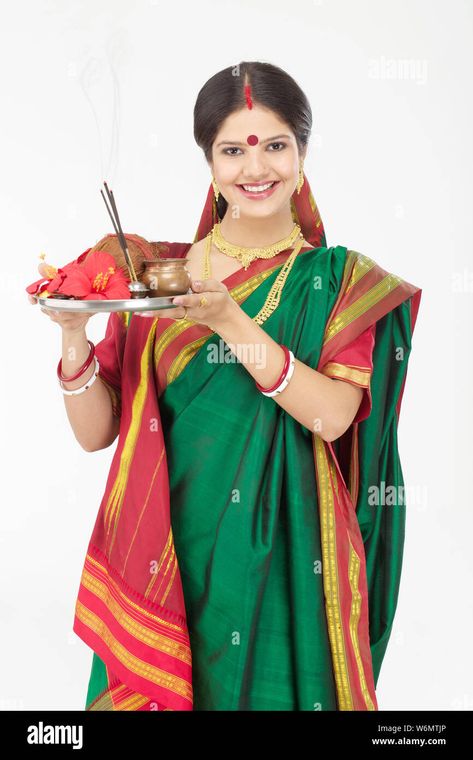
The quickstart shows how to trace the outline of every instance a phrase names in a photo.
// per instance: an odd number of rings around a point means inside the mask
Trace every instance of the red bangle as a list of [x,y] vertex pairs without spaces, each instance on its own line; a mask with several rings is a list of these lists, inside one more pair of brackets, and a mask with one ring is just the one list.
[[64,382],[69,382],[79,378],[87,369],[93,361],[95,353],[95,347],[91,340],[87,340],[90,347],[90,351],[86,361],[73,376],[65,377],[62,373],[62,357],[59,361],[57,369],[57,375],[59,379]]
[[263,392],[272,392],[281,384],[285,377],[288,371],[290,363],[290,356],[288,348],[284,345],[281,345],[285,353],[285,360],[283,368],[280,375],[278,379],[274,385],[268,388],[263,387],[263,386],[256,382],[257,389]]

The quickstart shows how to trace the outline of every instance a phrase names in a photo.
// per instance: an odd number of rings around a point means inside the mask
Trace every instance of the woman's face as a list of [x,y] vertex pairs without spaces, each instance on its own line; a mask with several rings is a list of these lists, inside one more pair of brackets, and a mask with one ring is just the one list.
[[[288,206],[298,181],[300,156],[294,133],[273,111],[254,104],[251,110],[245,107],[229,115],[222,125],[213,143],[211,168],[220,192],[229,205],[228,211],[235,219],[241,216],[262,217],[271,216]],[[270,183],[274,183],[268,190],[258,191],[256,187]],[[252,145],[247,142],[248,136],[257,136],[258,142]]]

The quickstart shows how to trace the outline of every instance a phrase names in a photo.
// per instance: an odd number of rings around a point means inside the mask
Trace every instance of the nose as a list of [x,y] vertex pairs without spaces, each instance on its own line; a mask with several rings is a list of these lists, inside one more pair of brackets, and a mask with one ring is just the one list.
[[267,163],[264,154],[258,150],[250,149],[247,153],[243,174],[246,179],[257,181],[262,181],[267,173]]

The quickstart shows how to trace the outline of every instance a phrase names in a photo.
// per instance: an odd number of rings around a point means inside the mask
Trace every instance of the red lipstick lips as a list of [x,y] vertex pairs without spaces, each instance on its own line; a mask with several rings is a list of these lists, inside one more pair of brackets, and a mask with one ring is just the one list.
[[[242,184],[237,186],[245,197],[254,200],[262,200],[267,198],[271,196],[275,191],[281,182],[278,181],[273,181],[272,186],[265,190],[250,191],[245,189]],[[256,187],[269,184],[267,181],[263,182],[245,183],[248,188],[252,186]]]

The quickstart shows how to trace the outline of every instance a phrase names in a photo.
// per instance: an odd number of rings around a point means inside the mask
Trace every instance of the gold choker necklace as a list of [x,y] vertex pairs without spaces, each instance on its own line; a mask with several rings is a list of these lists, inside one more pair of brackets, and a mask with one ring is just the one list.
[[268,259],[293,246],[298,237],[303,238],[301,228],[299,224],[295,223],[292,231],[287,237],[271,245],[263,247],[244,247],[233,244],[225,240],[221,233],[220,222],[218,222],[213,227],[209,235],[208,248],[209,250],[212,242],[223,253],[240,261],[246,270],[251,263],[257,258]]

